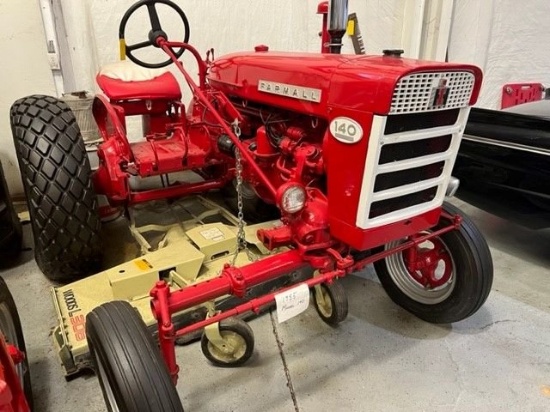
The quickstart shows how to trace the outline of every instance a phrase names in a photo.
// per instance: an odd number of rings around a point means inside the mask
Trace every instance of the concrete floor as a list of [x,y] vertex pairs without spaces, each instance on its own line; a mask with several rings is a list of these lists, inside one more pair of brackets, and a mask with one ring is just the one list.
[[[268,314],[251,322],[256,338],[256,351],[249,364],[238,369],[217,369],[207,363],[196,343],[176,349],[181,369],[178,390],[187,411],[546,411],[550,408],[550,231],[530,231],[464,204],[464,208],[477,222],[489,241],[495,262],[495,283],[487,303],[471,318],[451,326],[436,326],[420,321],[392,303],[370,271],[342,280],[349,294],[350,316],[335,330],[320,321],[312,306],[304,314],[278,325],[274,316]],[[20,266],[2,273],[11,289],[19,308],[25,330],[37,411],[104,411],[105,407],[97,380],[94,376],[79,377],[69,382],[65,381],[51,341],[51,331],[55,324],[54,312],[49,292],[50,285],[36,266],[28,250],[22,257]],[[28,245],[30,235],[28,225],[26,231]]]

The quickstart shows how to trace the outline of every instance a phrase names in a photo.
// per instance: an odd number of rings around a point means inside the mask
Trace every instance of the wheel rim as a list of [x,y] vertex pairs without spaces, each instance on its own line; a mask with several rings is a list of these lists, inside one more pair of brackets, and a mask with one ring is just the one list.
[[98,379],[101,381],[104,392],[104,396],[107,403],[111,412],[119,412],[120,410],[116,400],[110,383],[104,367],[102,362],[99,358],[95,358],[97,359],[97,369]]
[[[19,341],[16,328],[9,308],[5,302],[0,304],[0,329],[2,332],[7,343],[15,346],[19,348],[21,344]],[[24,388],[24,376],[26,372],[24,362],[20,362],[15,365],[15,369],[20,382],[21,388]]]
[[332,315],[333,311],[332,303],[329,294],[326,289],[322,286],[315,287],[315,293],[316,303],[320,313],[323,317],[328,318]]
[[213,358],[223,363],[231,364],[238,361],[245,355],[247,347],[245,339],[237,333],[232,331],[221,331],[220,333],[223,338],[224,343],[218,346],[214,345],[209,341],[208,344],[208,349]]
[[[454,289],[455,281],[456,266],[448,249],[444,242],[439,238],[433,238],[417,246],[415,253],[422,257],[429,254],[431,260],[429,268],[410,271],[405,260],[404,253],[396,253],[385,258],[386,263],[389,275],[397,287],[406,295],[410,298],[422,304],[433,305],[440,303],[449,297]],[[402,241],[389,242],[385,249],[390,249],[399,245]],[[429,277],[427,273],[431,272]]]

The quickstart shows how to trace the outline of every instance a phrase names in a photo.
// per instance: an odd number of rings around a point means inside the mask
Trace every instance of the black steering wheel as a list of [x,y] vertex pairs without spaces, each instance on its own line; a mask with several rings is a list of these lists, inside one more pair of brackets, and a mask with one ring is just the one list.
[[[150,46],[159,47],[157,42],[160,37],[168,41],[167,35],[162,29],[157,11],[155,5],[158,3],[164,4],[176,11],[184,25],[184,43],[188,42],[190,34],[189,24],[186,16],[182,9],[176,4],[169,0],[140,0],[133,5],[127,10],[122,19],[119,28],[119,38],[121,46],[121,54],[123,53],[133,62],[143,67],[150,68],[160,68],[165,67],[172,63],[171,59],[158,63],[148,63],[137,58],[132,52]],[[152,28],[148,35],[148,40],[130,45],[125,45],[125,35],[126,25],[130,17],[142,6],[146,5]],[[186,49],[181,48],[177,51],[174,51],[175,56],[179,59]]]

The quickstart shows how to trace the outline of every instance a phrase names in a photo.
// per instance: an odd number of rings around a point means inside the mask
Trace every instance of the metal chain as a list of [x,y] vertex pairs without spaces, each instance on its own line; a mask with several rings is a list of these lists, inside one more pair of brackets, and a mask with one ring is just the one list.
[[[235,265],[236,260],[240,251],[244,250],[251,261],[255,260],[254,257],[248,248],[244,226],[245,226],[243,208],[243,197],[242,195],[243,187],[242,170],[243,172],[241,154],[239,149],[235,148],[236,183],[237,201],[237,207],[238,211],[237,215],[238,221],[238,228],[236,249],[232,261],[232,265]],[[237,120],[236,118],[232,125],[235,136],[240,139],[241,131]]]

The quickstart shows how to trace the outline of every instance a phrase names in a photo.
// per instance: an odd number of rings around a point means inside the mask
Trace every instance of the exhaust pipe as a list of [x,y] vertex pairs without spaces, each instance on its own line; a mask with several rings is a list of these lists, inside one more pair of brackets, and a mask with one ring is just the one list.
[[348,0],[330,0],[329,7],[329,24],[328,31],[330,38],[330,42],[329,47],[330,53],[337,54],[341,54],[342,38],[346,32],[348,19]]

